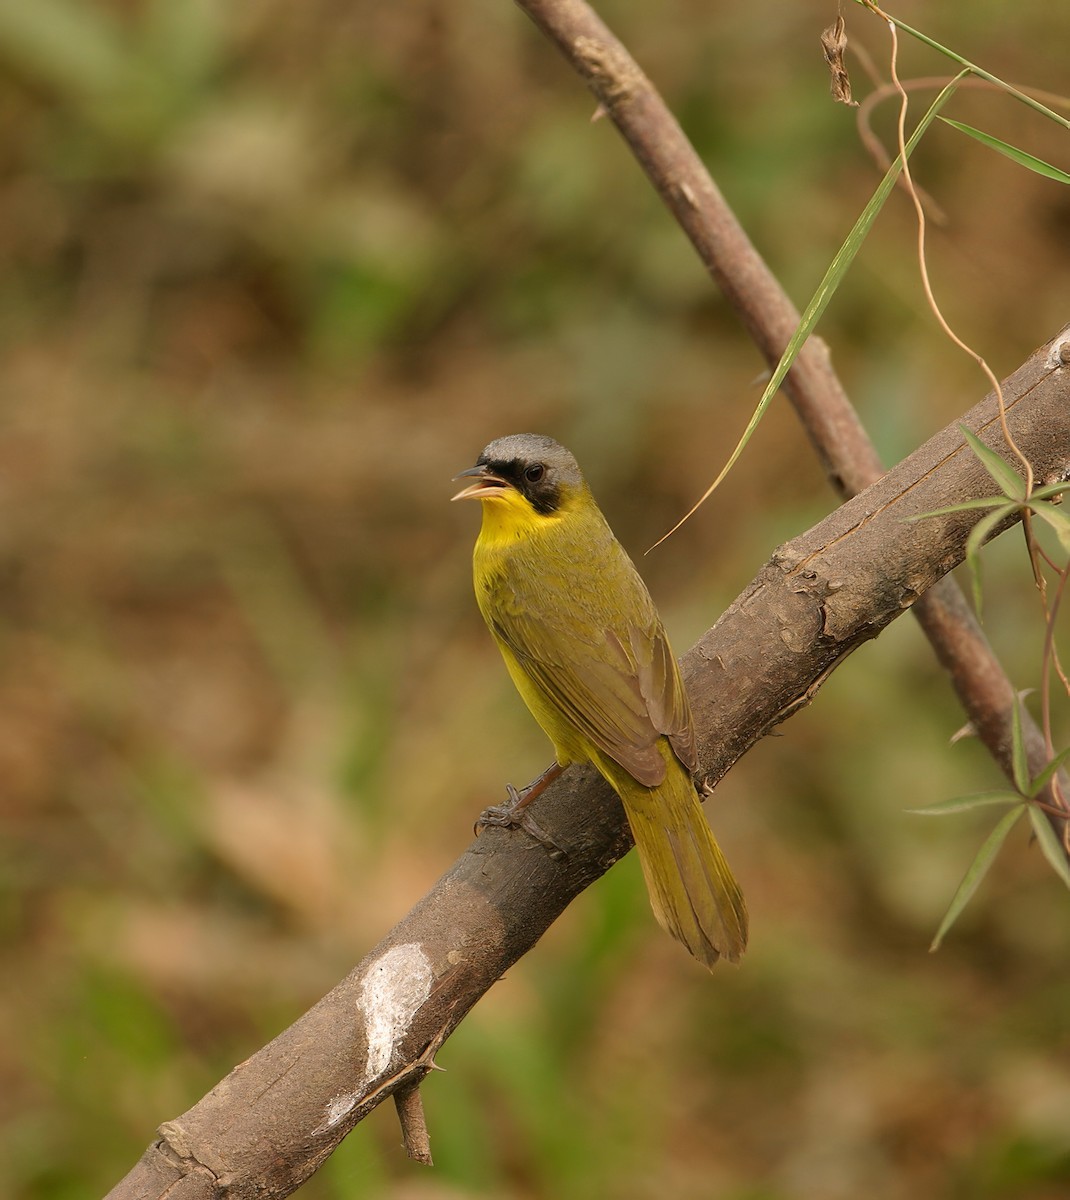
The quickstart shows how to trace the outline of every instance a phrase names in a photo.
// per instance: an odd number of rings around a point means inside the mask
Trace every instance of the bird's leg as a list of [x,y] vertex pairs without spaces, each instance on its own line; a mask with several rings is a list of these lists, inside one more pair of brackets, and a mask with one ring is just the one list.
[[477,836],[487,826],[522,829],[548,850],[553,858],[565,858],[565,851],[538,825],[526,807],[541,794],[563,771],[563,767],[555,761],[526,787],[519,791],[511,784],[507,785],[508,803],[490,807],[483,811],[475,823],[474,830]]

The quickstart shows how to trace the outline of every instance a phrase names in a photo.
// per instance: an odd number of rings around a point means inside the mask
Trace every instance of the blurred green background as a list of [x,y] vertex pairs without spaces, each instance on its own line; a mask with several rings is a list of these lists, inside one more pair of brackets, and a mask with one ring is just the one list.
[[[38,1200],[98,1197],[130,1167],[154,1132],[331,987],[467,845],[474,813],[546,765],[549,748],[514,694],[469,595],[476,512],[448,504],[452,478],[494,436],[533,428],[574,448],[622,541],[638,555],[704,490],[757,399],[760,361],[605,120],[591,124],[592,98],[520,12],[504,0],[223,4],[222,0],[0,0],[0,549],[3,669],[0,675],[0,1195]],[[948,742],[964,720],[909,617],[851,658],[812,705],[740,763],[707,807],[752,906],[753,946],[742,968],[707,975],[656,930],[632,860],[590,889],[464,1023],[425,1088],[436,1168],[407,1163],[390,1106],[372,1115],[301,1194],[312,1197],[806,1200],[1065,1196],[1070,1185],[1070,917],[1065,893],[1020,830],[941,953],[925,953],[939,918],[992,817],[933,820],[903,810],[1000,782],[975,741]],[[877,182],[848,109],[832,104],[817,38],[833,5],[615,1],[601,10],[661,87],[762,251],[801,305]],[[1005,374],[1068,320],[1070,197],[942,126],[919,149],[915,169],[948,218],[929,236],[934,283],[955,326]],[[896,196],[821,329],[885,460],[894,461],[981,397],[980,374],[937,334],[919,293],[910,205]],[[773,550],[835,505],[790,412],[776,405],[736,473],[707,507],[642,565],[679,650],[706,628]],[[1070,8],[1032,0],[994,0],[899,13],[1011,81],[1065,91]],[[1022,688],[1038,682],[1042,627],[1017,534],[986,552],[987,627]],[[972,91],[950,113],[1066,166],[1066,134],[1000,96]],[[881,22],[845,5],[850,33],[885,73],[887,34]],[[944,72],[942,59],[904,43],[903,76]]]

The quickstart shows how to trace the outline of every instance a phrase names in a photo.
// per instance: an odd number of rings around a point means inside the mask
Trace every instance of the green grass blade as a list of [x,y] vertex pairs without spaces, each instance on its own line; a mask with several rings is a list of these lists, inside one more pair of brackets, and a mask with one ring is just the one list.
[[1021,502],[1026,498],[1025,481],[1003,458],[984,443],[971,431],[960,425],[959,427],[971,449],[993,479],[1008,498]]
[[1044,813],[1035,806],[1029,805],[1029,813],[1033,829],[1042,851],[1058,877],[1070,889],[1070,869],[1064,848]]
[[[803,313],[798,327],[788,343],[743,433],[717,477],[691,511],[695,511],[720,484],[738,460],[791,367],[801,348],[814,329],[862,245],[872,225],[894,187],[902,168],[902,156],[897,156],[890,166],[844,242],[836,254]],[[927,129],[968,72],[963,71],[943,88],[918,123],[905,145],[905,153],[908,158]]]
[[1005,156],[1025,168],[1037,174],[1066,185],[1070,185],[1070,174],[1055,166],[995,137],[968,125],[942,116],[942,121],[969,136],[991,149]]
[[976,891],[997,855],[1011,829],[1028,806],[1020,804],[1002,817],[983,844],[967,871],[954,896],[930,946],[930,952],[937,950],[945,937]]
[[[805,309],[798,328],[788,344],[769,382],[758,407],[764,409],[778,389],[802,346],[813,330],[861,247],[872,225],[895,185],[902,168],[902,156],[897,156],[890,166],[844,242],[830,264],[829,268]],[[964,73],[946,84],[921,119],[905,144],[905,157],[909,157],[928,128],[955,91]]]
[[1021,804],[1021,797],[1018,793],[1005,789],[970,794],[942,801],[929,806],[907,809],[906,812],[916,815],[927,815],[938,816],[967,811],[982,807]]
[[[1029,95],[1023,92],[927,35],[885,12],[881,11],[879,15],[900,30],[933,49],[965,68],[970,73],[995,85],[1024,104],[1066,128],[1070,130],[1070,120],[1060,115]],[[862,7],[872,11],[866,0],[854,0]]]

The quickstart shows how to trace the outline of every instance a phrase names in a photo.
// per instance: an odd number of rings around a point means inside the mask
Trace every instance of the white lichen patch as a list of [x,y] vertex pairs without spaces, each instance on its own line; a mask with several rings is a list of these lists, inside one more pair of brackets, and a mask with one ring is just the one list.
[[362,980],[357,1005],[363,1016],[368,1050],[365,1068],[356,1091],[331,1098],[325,1107],[323,1120],[313,1132],[317,1134],[327,1132],[341,1122],[363,1100],[369,1085],[389,1068],[396,1046],[408,1030],[414,1017],[430,994],[435,979],[430,961],[419,944],[411,943],[393,947],[371,963]]
[[389,1068],[395,1047],[407,1031],[414,1017],[430,994],[434,979],[433,972],[429,959],[419,944],[412,943],[396,946],[387,951],[371,964],[365,974],[358,1003],[365,1020],[368,1051],[364,1079],[368,1083]]

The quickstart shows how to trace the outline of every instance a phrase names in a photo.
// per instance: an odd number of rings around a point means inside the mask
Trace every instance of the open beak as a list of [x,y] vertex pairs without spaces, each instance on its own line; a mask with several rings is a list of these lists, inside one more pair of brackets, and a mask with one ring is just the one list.
[[460,472],[454,480],[475,476],[477,480],[451,497],[452,501],[469,498],[480,499],[501,494],[509,485],[486,466],[477,465]]

